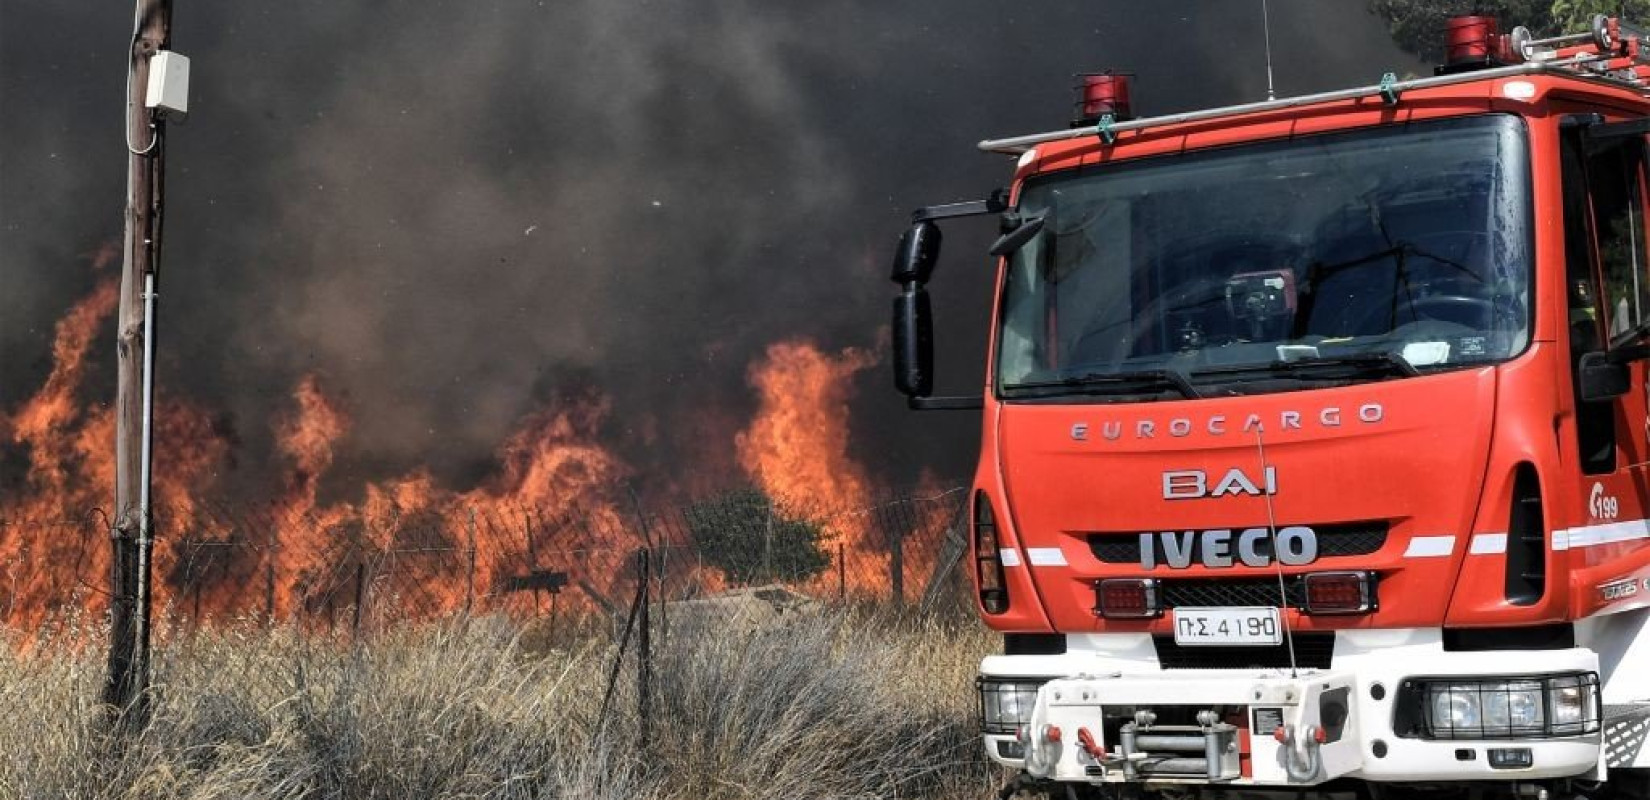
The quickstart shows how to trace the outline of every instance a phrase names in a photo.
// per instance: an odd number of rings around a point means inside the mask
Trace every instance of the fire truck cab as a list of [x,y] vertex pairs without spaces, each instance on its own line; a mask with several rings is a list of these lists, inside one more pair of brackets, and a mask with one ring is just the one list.
[[[1004,652],[984,659],[978,682],[986,752],[1019,774],[1008,787],[1071,795],[1260,797],[1277,790],[1388,797],[1447,788],[1472,797],[1650,797],[1650,224],[1650,38],[1619,20],[1596,17],[1590,31],[1543,40],[1475,16],[1451,22],[1449,63],[1428,77],[1153,118],[1132,117],[1127,75],[1085,75],[1079,120],[1067,129],[980,143],[1017,159],[1011,188],[985,201],[919,209],[893,260],[895,380],[915,408],[981,408],[984,442],[974,483],[970,555],[982,620],[1004,635]],[[983,396],[934,398],[928,283],[940,250],[938,220],[978,213],[1000,217],[996,300]]]

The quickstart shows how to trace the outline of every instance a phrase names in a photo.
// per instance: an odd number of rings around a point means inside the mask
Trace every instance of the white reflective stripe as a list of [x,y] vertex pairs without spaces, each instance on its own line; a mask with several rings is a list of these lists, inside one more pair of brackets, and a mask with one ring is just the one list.
[[1054,546],[1054,548],[1027,548],[1027,554],[1030,565],[1035,566],[1066,566],[1067,562],[1061,549]]
[[1443,536],[1420,536],[1411,538],[1403,556],[1412,558],[1421,557],[1438,557],[1449,556],[1453,551],[1456,538],[1453,534]]
[[1555,531],[1553,539],[1553,549],[1558,550],[1624,542],[1650,538],[1650,521],[1640,519],[1577,527],[1562,531]]
[[1507,551],[1507,533],[1485,533],[1477,534],[1472,537],[1469,549],[1469,554],[1476,555],[1499,554]]
[[1015,567],[1020,565],[1019,552],[1013,549],[1004,548],[999,550],[999,560],[1004,567]]

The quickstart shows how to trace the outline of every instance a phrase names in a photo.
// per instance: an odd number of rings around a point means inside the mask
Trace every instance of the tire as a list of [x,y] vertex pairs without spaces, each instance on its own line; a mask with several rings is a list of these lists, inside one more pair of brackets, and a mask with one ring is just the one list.
[[1637,768],[1633,769],[1613,769],[1609,771],[1609,777],[1605,785],[1606,793],[1603,797],[1609,800],[1650,800],[1650,769]]

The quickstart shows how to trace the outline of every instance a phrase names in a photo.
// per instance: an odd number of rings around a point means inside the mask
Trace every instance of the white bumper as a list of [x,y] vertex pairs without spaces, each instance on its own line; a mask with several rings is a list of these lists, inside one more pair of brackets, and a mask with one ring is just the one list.
[[[1063,655],[987,657],[980,672],[988,678],[1056,678],[1039,690],[1025,741],[1009,747],[1025,748],[1022,758],[1006,758],[1001,742],[1017,742],[1014,735],[985,735],[988,754],[998,761],[1056,781],[1100,783],[1139,781],[1307,786],[1343,776],[1378,781],[1522,780],[1576,776],[1603,777],[1600,735],[1508,740],[1435,740],[1400,737],[1394,729],[1395,707],[1403,682],[1409,678],[1525,676],[1598,671],[1598,659],[1592,650],[1445,652],[1438,630],[1343,631],[1338,637],[1331,670],[1252,669],[1244,670],[1162,670],[1148,635],[1072,635]],[[1206,775],[1196,771],[1196,759],[1206,754],[1191,751],[1197,727],[1179,726],[1178,766],[1192,765],[1193,773],[1152,774],[1151,762],[1139,755],[1127,759],[1114,720],[1109,738],[1101,729],[1107,709],[1151,709],[1163,717],[1184,716],[1190,708],[1228,708],[1227,717],[1212,727],[1242,728],[1226,738],[1208,733],[1215,764]],[[1528,749],[1529,766],[1492,766],[1489,750]],[[1274,739],[1275,721],[1285,728],[1287,744]],[[1311,740],[1319,729],[1327,731],[1321,744]],[[1168,763],[1164,753],[1155,753],[1151,761]],[[1055,742],[1043,737],[1053,727]]]

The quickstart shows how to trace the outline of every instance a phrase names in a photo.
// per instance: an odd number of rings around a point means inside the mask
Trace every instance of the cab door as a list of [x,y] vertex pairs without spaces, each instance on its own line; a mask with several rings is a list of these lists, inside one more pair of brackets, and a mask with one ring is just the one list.
[[1569,549],[1577,614],[1587,614],[1600,598],[1593,585],[1609,578],[1612,567],[1648,544],[1646,518],[1650,516],[1650,397],[1646,384],[1646,361],[1642,356],[1628,361],[1629,389],[1619,397],[1588,402],[1581,397],[1581,365],[1587,354],[1611,352],[1623,357],[1650,343],[1650,262],[1647,258],[1645,136],[1590,136],[1603,123],[1593,114],[1567,120],[1561,142],[1571,382],[1576,402],[1576,435],[1570,445],[1578,459],[1580,512],[1567,530],[1554,533],[1553,549]]

